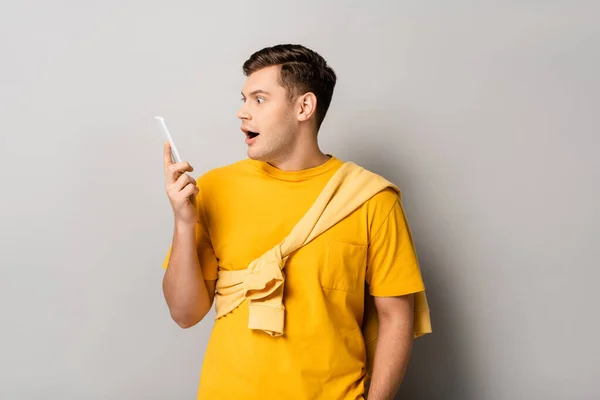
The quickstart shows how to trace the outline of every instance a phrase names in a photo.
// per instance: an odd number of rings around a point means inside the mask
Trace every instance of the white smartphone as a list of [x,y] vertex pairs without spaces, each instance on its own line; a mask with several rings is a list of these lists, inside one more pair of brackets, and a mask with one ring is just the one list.
[[163,117],[159,116],[155,116],[154,118],[160,123],[162,131],[166,140],[170,143],[171,153],[172,158],[173,162],[181,162],[182,160],[176,147],[172,137]]

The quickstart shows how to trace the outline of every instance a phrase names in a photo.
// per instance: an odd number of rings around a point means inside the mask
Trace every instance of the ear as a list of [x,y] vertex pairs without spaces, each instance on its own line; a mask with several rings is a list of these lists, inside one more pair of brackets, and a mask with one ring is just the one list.
[[310,119],[316,113],[317,99],[313,93],[309,92],[301,96],[299,100],[299,107],[297,117],[298,121],[306,121]]

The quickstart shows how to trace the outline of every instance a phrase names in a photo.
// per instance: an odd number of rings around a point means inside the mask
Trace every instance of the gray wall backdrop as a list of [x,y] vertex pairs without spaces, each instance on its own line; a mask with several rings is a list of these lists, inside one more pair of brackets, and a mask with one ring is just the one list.
[[324,55],[339,75],[339,83],[320,138],[324,150],[372,169],[401,186],[428,288],[435,333],[418,340],[401,393],[403,399],[600,399],[600,354],[598,342],[599,218],[600,7],[593,1],[304,1],[205,2],[189,1],[37,1],[3,2],[0,8],[0,172],[2,180],[0,250],[0,399],[193,399],[213,315],[191,330],[180,330],[170,319],[161,291],[162,261],[172,235],[172,213],[163,187],[162,140],[152,116],[165,115],[183,155],[196,169],[192,176],[245,157],[245,146],[236,116],[243,80],[241,64],[256,49],[282,42],[303,43]]

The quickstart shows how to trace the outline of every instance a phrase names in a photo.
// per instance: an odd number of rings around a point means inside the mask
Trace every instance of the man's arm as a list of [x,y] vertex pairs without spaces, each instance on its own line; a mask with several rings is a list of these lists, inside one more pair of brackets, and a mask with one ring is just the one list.
[[368,400],[392,400],[398,391],[407,367],[413,345],[413,294],[404,296],[392,297],[375,297],[374,299],[379,319],[378,340],[375,352],[372,378],[370,384],[368,395]]
[[173,320],[182,328],[189,328],[201,321],[211,308],[214,296],[216,280],[205,281],[203,275],[198,258],[195,236],[195,227],[176,223],[174,233],[172,248],[168,265],[163,280],[163,292]]
[[164,163],[166,183],[166,191],[174,212],[174,219],[175,223],[173,241],[168,257],[163,266],[166,270],[163,280],[163,292],[172,317],[179,326],[186,328],[193,326],[205,316],[211,307],[214,295],[216,281],[205,282],[200,260],[204,263],[204,267],[209,270],[216,267],[216,261],[206,232],[201,225],[203,221],[200,217],[202,202],[199,188],[195,179],[185,173],[194,169],[188,162],[172,162],[169,142],[164,143]]
[[393,399],[400,386],[407,368],[415,334],[414,306],[415,294],[425,290],[409,226],[398,194],[388,191],[384,191],[372,198],[379,201],[373,205],[371,221],[376,228],[371,236],[368,251],[366,282],[373,297],[379,321],[377,342],[373,356],[373,367],[369,391],[369,400]]

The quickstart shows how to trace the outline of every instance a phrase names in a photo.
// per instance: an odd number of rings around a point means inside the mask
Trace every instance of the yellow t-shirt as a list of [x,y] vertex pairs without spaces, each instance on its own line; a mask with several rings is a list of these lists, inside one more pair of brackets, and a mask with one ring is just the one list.
[[[198,399],[287,399],[362,399],[364,394],[365,348],[361,330],[364,303],[365,283],[372,296],[396,296],[423,291],[424,287],[409,230],[398,195],[391,189],[386,189],[373,197],[347,217],[303,247],[290,255],[284,270],[286,277],[284,297],[285,317],[283,337],[272,337],[263,332],[249,330],[247,302],[215,322],[205,355],[199,384]],[[262,162],[248,159],[210,171],[198,179],[200,220],[196,230],[200,264],[206,280],[216,280],[218,267],[227,270],[243,270],[252,261],[280,242],[308,210],[328,181],[343,162],[332,156],[327,162],[317,167],[300,171],[286,172]],[[162,267],[168,267],[168,254]]]

